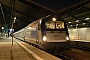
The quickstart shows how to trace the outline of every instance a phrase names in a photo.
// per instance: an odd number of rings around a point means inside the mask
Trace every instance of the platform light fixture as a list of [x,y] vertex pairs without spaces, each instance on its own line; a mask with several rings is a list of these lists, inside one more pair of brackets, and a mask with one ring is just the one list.
[[14,20],[16,20],[16,17],[14,17]]
[[74,25],[69,25],[72,27]]
[[77,27],[76,26],[76,28],[77,28]]
[[76,22],[79,22],[79,20],[76,20]]
[[82,24],[85,25],[85,23]]
[[15,23],[16,19],[16,17],[14,17],[14,19],[13,23]]
[[75,25],[78,26],[78,24]]
[[72,22],[67,22],[70,23]]
[[1,28],[4,29],[4,27]]
[[14,21],[15,23],[15,20]]
[[90,18],[86,18],[85,20],[89,20]]

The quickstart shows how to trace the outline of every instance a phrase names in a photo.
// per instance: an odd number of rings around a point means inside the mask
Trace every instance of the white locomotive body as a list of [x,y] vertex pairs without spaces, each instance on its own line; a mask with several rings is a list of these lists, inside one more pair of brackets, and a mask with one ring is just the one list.
[[18,30],[17,34],[15,33],[14,35],[19,35],[18,39],[21,35],[24,35],[23,41],[24,40],[27,42],[29,42],[38,46],[44,50],[53,54],[60,54],[58,53],[64,50],[70,50],[71,49],[69,39],[68,30],[66,24],[64,20],[60,18],[57,18],[56,22],[54,17],[54,21],[53,22],[51,17],[47,17],[47,18],[37,20],[33,22],[21,30],[21,31],[25,31],[21,33],[20,34]]

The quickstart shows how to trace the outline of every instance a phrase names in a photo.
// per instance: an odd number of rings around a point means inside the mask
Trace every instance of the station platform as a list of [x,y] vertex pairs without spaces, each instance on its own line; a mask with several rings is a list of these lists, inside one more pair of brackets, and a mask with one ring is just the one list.
[[12,37],[10,37],[6,39],[1,39],[0,42],[0,60],[62,60],[48,53],[46,53],[46,52],[41,50],[26,43],[21,41],[14,38],[13,39],[13,46],[12,43]]

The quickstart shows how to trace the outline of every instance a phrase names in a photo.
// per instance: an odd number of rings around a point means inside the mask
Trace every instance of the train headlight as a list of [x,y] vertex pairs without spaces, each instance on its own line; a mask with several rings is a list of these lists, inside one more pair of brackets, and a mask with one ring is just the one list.
[[67,35],[66,40],[69,40],[69,37]]
[[46,41],[47,40],[46,36],[43,36],[43,41]]

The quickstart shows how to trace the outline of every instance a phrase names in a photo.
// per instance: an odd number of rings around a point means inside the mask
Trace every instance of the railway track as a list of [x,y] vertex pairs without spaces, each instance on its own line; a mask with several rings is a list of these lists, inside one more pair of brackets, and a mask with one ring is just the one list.
[[72,48],[80,50],[90,52],[90,47],[88,47],[79,46],[75,47]]
[[59,55],[57,55],[55,56],[63,60],[75,60],[65,55],[61,54]]

